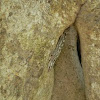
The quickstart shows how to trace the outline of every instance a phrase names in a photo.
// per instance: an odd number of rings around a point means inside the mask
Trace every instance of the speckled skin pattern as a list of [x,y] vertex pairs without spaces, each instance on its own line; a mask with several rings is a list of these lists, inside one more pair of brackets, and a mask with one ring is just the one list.
[[66,35],[65,31],[61,36],[60,36],[55,49],[53,51],[50,56],[48,67],[50,69],[53,67],[56,61],[60,54],[65,41]]

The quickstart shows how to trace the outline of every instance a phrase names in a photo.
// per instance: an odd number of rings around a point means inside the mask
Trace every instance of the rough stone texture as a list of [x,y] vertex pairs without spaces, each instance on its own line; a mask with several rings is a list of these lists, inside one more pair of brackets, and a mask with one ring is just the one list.
[[55,70],[53,71],[55,72],[54,77],[55,82],[54,80],[54,86],[52,98],[51,100],[85,100],[84,84],[83,77],[82,68],[79,61],[77,50],[77,33],[74,27],[73,26],[71,27],[65,31],[66,33],[66,37],[64,46],[60,55],[56,62],[55,66],[54,67]]
[[82,8],[76,22],[77,29],[79,33],[81,42],[82,58],[82,65],[84,70],[85,84],[86,90],[86,94],[87,100],[100,100],[100,0],[88,0],[87,2]]
[[33,0],[0,0],[0,53],[0,100],[50,100],[53,86],[53,68],[52,70],[48,72],[48,61],[51,51],[55,48],[57,41],[59,37],[63,32],[65,28],[69,27],[74,21],[80,8],[80,5],[86,0]]

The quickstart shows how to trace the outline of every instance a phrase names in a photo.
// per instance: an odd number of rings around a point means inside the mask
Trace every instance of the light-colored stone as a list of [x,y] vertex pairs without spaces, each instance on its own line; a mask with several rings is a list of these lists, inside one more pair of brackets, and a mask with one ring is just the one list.
[[85,81],[86,93],[87,100],[100,100],[100,0],[88,0],[87,2],[82,8],[76,22],[77,29],[79,33],[81,42],[82,58],[82,65],[83,65]]
[[54,83],[54,87],[53,91],[52,100],[85,100],[84,83],[84,81],[82,69],[78,56],[77,47],[77,37],[78,39],[77,33],[74,27],[75,26],[72,26],[64,32],[66,32],[66,37],[64,46],[60,55],[56,62],[55,66],[53,67],[55,67],[54,80],[55,80]]
[[48,72],[48,60],[51,52],[55,47],[59,37],[67,27],[68,27],[74,22],[80,8],[81,4],[85,0],[0,0],[0,31],[0,100],[50,100],[53,86],[53,68],[52,70]]

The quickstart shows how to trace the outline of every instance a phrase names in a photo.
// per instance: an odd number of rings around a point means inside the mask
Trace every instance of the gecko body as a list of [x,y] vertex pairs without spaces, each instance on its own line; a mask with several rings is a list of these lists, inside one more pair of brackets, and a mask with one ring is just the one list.
[[48,65],[48,68],[51,69],[54,65],[61,52],[63,46],[65,41],[66,35],[65,31],[59,38],[58,42],[57,43],[56,47],[51,54],[50,57]]

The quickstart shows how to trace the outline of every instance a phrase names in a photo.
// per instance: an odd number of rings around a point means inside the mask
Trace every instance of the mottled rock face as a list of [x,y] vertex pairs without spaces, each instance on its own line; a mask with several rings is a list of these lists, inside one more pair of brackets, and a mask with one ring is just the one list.
[[51,51],[56,47],[57,41],[59,37],[67,27],[73,23],[79,10],[81,3],[83,3],[83,0],[52,0],[1,0],[0,3],[1,8],[0,17],[0,92],[0,100],[41,100],[50,100],[53,84],[53,68],[52,70],[48,72],[48,62]]
[[82,8],[76,22],[76,25],[80,36],[82,52],[82,63],[84,71],[85,80],[86,92],[87,100],[99,100],[100,98],[100,0],[89,0]]

